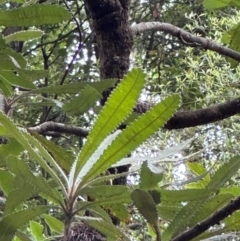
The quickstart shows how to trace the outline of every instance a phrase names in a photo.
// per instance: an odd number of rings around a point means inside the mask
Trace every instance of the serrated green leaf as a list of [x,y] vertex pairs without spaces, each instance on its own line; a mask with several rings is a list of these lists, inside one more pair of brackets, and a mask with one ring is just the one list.
[[182,202],[198,200],[205,199],[216,192],[216,190],[214,189],[186,189],[184,190],[161,190],[160,193],[160,197],[162,202]]
[[39,30],[26,30],[22,31],[19,31],[9,35],[5,37],[4,38],[7,44],[8,43],[14,41],[28,41],[33,39],[40,38],[44,33],[43,31]]
[[223,187],[221,188],[219,193],[222,194],[231,194],[235,196],[235,197],[240,196],[240,187],[238,186],[231,186],[229,187]]
[[235,212],[230,216],[225,219],[224,220],[224,232],[235,231],[239,231],[240,227],[240,211],[237,211]]
[[40,144],[38,141],[26,132],[24,130],[20,131],[20,129],[16,126],[14,124],[8,117],[1,112],[0,113],[0,122],[5,128],[29,153],[51,176],[62,188],[63,193],[66,195],[66,190],[64,185],[57,175],[56,171],[53,170],[47,163],[43,158],[45,158],[60,174],[60,175],[66,183],[65,183],[67,186],[67,178],[65,174],[52,157]]
[[98,206],[94,207],[92,207],[88,209],[94,217],[98,217],[102,219],[107,221],[108,222],[112,222],[112,221],[109,215],[102,207]]
[[130,239],[119,229],[111,223],[102,220],[98,220],[91,218],[84,218],[84,221],[94,228],[101,232],[103,234],[107,237],[113,240],[120,240],[118,239],[125,241],[130,241]]
[[185,187],[190,188],[205,188],[210,181],[210,175],[206,172],[208,172],[203,166],[201,163],[193,162],[188,162],[187,165],[190,170],[199,177],[202,177],[197,182],[193,183],[192,183],[185,185]]
[[[22,146],[16,140],[12,138],[8,138],[8,143],[3,145],[0,145],[0,166],[6,166],[6,158],[10,155],[17,156],[24,150]],[[2,136],[4,136],[6,135],[2,134]],[[0,131],[0,133],[3,133],[3,132]]]
[[11,26],[12,27],[22,27],[39,26],[47,24],[56,24],[66,20],[70,19],[71,15],[67,10],[62,7],[56,5],[37,4],[24,7],[19,7],[19,8],[7,11],[1,11],[0,14],[0,25],[6,26],[7,27]]
[[163,241],[167,241],[176,236],[181,232],[185,231],[188,227],[189,223],[189,219],[191,219],[195,214],[202,206],[202,200],[198,201],[192,201],[187,203],[187,205],[184,205],[177,214],[171,222],[167,228],[163,233],[162,235],[162,239]]
[[10,45],[6,44],[6,42],[2,34],[0,34],[0,52],[5,50],[10,47],[8,46]]
[[0,221],[0,240],[9,241],[11,241],[13,237],[17,230],[27,223],[29,221],[35,218],[43,213],[48,211],[51,207],[49,206],[38,206],[36,207],[32,207],[15,213],[5,217]]
[[144,78],[145,76],[140,69],[134,69],[128,73],[117,87],[112,93],[107,102],[103,108],[90,133],[86,142],[78,156],[76,163],[76,168],[71,169],[75,173],[72,181],[70,179],[70,183],[75,182],[76,179],[80,171],[87,161],[105,138],[112,131],[127,117],[133,108],[142,89],[144,82]]
[[25,59],[22,55],[22,54],[16,52],[11,48],[6,48],[4,51],[4,53],[8,55],[10,58],[15,67],[14,69],[16,69],[17,66],[17,70],[20,68],[25,69],[27,65],[27,61]]
[[129,175],[129,172],[123,172],[125,173],[120,173],[116,174],[108,175],[101,176],[94,179],[87,184],[89,184],[88,186],[96,185],[101,184],[105,184],[110,182],[108,181],[110,181],[117,178]]
[[204,0],[203,3],[203,5],[206,9],[211,10],[225,7],[229,4],[231,0]]
[[31,237],[27,237],[29,236],[25,233],[18,230],[17,229],[16,236],[22,241],[36,241]]
[[160,194],[159,190],[154,190],[156,189],[152,190],[148,190],[149,195],[150,194],[154,201],[156,205],[160,204],[161,202]]
[[20,69],[18,70],[17,71],[18,75],[22,78],[27,80],[31,82],[35,81],[42,78],[47,77],[49,73],[48,72],[47,70],[26,70]]
[[51,230],[59,234],[63,234],[64,229],[64,225],[63,222],[62,222],[54,217],[47,214],[43,214],[42,217],[43,217],[50,228]]
[[14,178],[13,174],[8,171],[0,169],[0,183],[1,191],[2,189],[6,196],[7,195],[8,195],[13,188],[13,182]]
[[160,218],[168,222],[170,222],[176,215],[181,209],[183,205],[182,204],[172,203],[168,202],[170,203],[167,203],[161,204],[157,206],[157,210]]
[[212,178],[208,185],[207,184],[207,188],[213,188],[218,189],[224,185],[233,175],[237,173],[240,167],[240,156],[236,156],[232,158],[227,162],[222,165],[221,166],[215,173],[212,177]]
[[11,71],[0,71],[0,77],[3,82],[6,81],[10,84],[16,86],[22,87],[28,89],[34,89],[36,88],[34,84],[28,81],[21,78],[16,75]]
[[[227,32],[230,33],[231,33],[230,43],[229,47],[234,50],[239,52],[240,50],[240,45],[238,39],[239,39],[240,31],[240,24],[236,24],[238,25],[235,25],[232,29]],[[239,61],[237,61],[229,57],[226,57],[227,61],[231,63],[231,67],[236,67],[239,63]]]
[[146,160],[142,165],[140,175],[140,189],[150,190],[154,189],[158,187],[158,183],[162,180],[163,176],[163,173],[155,172],[149,168],[148,163]]
[[[87,161],[87,162],[81,169],[77,177],[76,176],[76,181],[78,184],[91,169],[92,167],[103,153],[111,144],[116,137],[120,134],[121,131],[119,129],[112,134],[106,137],[103,141],[98,147],[93,154]],[[71,170],[73,171],[71,172],[70,173],[70,182],[71,182],[73,175],[74,169],[75,169],[77,164],[77,160],[76,160]]]
[[115,186],[105,185],[100,185],[102,186],[87,187],[80,190],[79,195],[87,195],[85,194],[92,196],[90,197],[94,197],[94,201],[95,200],[99,198],[109,198],[114,196],[123,194],[124,193],[129,191],[129,189],[127,186],[123,186],[119,185]]
[[135,206],[136,206],[138,210],[149,223],[153,225],[154,224],[156,223],[158,219],[158,215],[157,211],[156,206],[152,198],[149,193],[145,191],[140,189],[137,189],[132,192],[131,196]]
[[43,225],[34,221],[30,221],[30,231],[31,233],[34,237],[36,241],[44,241],[45,239],[44,235],[43,234]]
[[13,93],[11,85],[5,81],[3,82],[0,78],[0,89],[3,93],[5,97],[6,96],[7,97],[12,95]]
[[48,140],[42,136],[37,133],[33,133],[32,131],[31,135],[35,137],[43,146],[54,158],[59,165],[68,173],[69,173],[71,166],[73,162],[73,156],[71,155],[59,146],[54,143],[53,142]]
[[105,80],[97,82],[82,82],[69,84],[61,85],[57,86],[57,85],[50,86],[36,89],[36,90],[31,91],[31,93],[38,93],[59,94],[57,95],[64,94],[75,94],[79,93],[82,89],[88,85],[96,89],[101,93],[106,89],[109,88],[114,87],[117,81],[118,80],[112,79],[107,79],[109,80]]
[[23,178],[19,176],[15,176],[14,183],[14,188],[9,194],[6,200],[6,202],[3,216],[7,216],[12,213],[15,209],[20,204],[24,201],[31,197],[32,195],[40,193],[39,192],[39,190],[28,182],[26,182]]
[[102,198],[96,201],[89,203],[84,202],[80,203],[81,207],[81,210],[85,210],[89,208],[95,207],[100,205],[104,206],[113,205],[120,203],[121,204],[125,203],[129,203],[131,202],[130,191],[127,191],[127,192],[117,195],[109,197],[110,198]]
[[48,184],[41,175],[37,176],[36,176],[31,172],[29,168],[25,162],[15,157],[9,157],[7,162],[9,167],[10,171],[23,178],[27,181],[33,186],[36,186],[39,190],[41,192],[46,194],[50,197],[54,199],[55,201],[59,203],[63,203],[63,199],[59,193],[53,189],[50,188]]
[[68,113],[76,115],[79,115],[84,113],[96,104],[96,101],[100,99],[102,96],[96,89],[88,85],[86,85],[86,87],[82,90],[78,96],[74,97],[68,102],[65,103],[63,107],[63,110]]
[[230,200],[234,198],[232,194],[220,194],[211,199],[207,202],[204,205],[195,215],[192,219],[192,225],[194,225],[201,221],[202,221],[208,217],[213,214],[218,210],[227,204]]
[[14,57],[12,57],[6,53],[4,52],[0,52],[0,57],[2,61],[0,63],[1,70],[15,70],[21,67],[20,65]]
[[129,211],[125,204],[117,204],[113,205],[114,204],[110,205],[106,205],[105,207],[109,210],[110,210],[110,213],[117,217],[119,220],[125,222],[125,223],[129,221],[130,217]]
[[153,134],[166,123],[168,119],[172,116],[179,104],[179,98],[176,94],[168,97],[149,111],[141,116],[124,130],[120,134],[104,152],[100,158],[94,165],[84,178],[82,184],[90,180],[95,176],[102,172],[125,156],[140,145],[143,142]]

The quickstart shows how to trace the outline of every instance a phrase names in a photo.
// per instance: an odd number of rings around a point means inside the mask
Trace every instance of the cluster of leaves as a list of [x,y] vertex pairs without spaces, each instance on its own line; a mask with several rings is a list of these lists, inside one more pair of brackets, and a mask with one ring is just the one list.
[[[7,196],[5,209],[0,224],[1,239],[10,241],[15,233],[21,238],[20,231],[16,233],[17,229],[33,218],[49,210],[54,208],[54,206],[38,206],[18,210],[19,205],[38,193],[42,196],[52,201],[52,203],[61,207],[65,215],[65,228],[64,233],[66,238],[68,237],[70,224],[75,215],[83,210],[95,208],[100,206],[106,206],[112,204],[120,206],[131,201],[130,196],[130,192],[126,186],[120,186],[116,187],[103,184],[108,180],[116,176],[98,176],[112,165],[124,157],[150,136],[170,118],[179,104],[179,98],[176,96],[170,96],[159,104],[154,107],[147,113],[137,119],[123,131],[117,131],[109,135],[131,112],[138,98],[144,83],[144,76],[140,70],[134,69],[123,80],[112,94],[102,110],[91,131],[85,144],[73,164],[65,159],[64,168],[70,176],[67,176],[57,160],[52,157],[44,146],[49,144],[45,142],[41,142],[41,138],[36,139],[37,136],[28,134],[25,130],[20,129],[5,115],[0,113],[1,129],[1,136],[8,137],[13,141],[3,147],[10,148],[9,145],[22,146],[18,150],[27,150],[30,156],[51,176],[51,180],[47,180],[42,176],[33,174],[26,163],[18,157],[9,156],[6,160],[6,166],[8,170],[1,171],[5,174],[1,176],[1,185]],[[102,217],[104,210],[100,209],[102,211],[93,210],[103,219],[82,217],[81,219],[98,229],[111,240],[115,240],[123,234],[111,223],[111,219],[107,218],[106,214]],[[78,196],[85,197],[88,195],[93,198],[94,202],[88,202],[85,200],[76,202]],[[56,153],[60,150],[51,145],[51,153]]]
[[[92,226],[106,236],[108,240],[129,240],[128,236],[119,228],[113,225],[110,217],[106,210],[111,210],[122,222],[127,222],[128,216],[126,204],[134,203],[142,216],[147,220],[150,234],[158,240],[170,240],[175,238],[187,229],[208,217],[240,193],[239,187],[224,187],[229,179],[238,171],[240,163],[239,157],[232,158],[218,169],[211,177],[202,165],[194,163],[187,165],[193,173],[198,176],[199,181],[187,185],[181,190],[167,190],[159,187],[164,175],[161,169],[157,168],[151,160],[143,162],[140,173],[140,182],[136,189],[131,190],[126,186],[109,186],[109,180],[129,173],[110,175],[102,175],[109,167],[133,163],[137,158],[123,158],[158,130],[172,116],[179,104],[179,97],[175,95],[169,96],[151,109],[150,111],[131,122],[125,130],[121,131],[116,129],[125,119],[129,117],[143,87],[145,77],[141,70],[133,69],[121,82],[112,94],[96,120],[83,147],[75,159],[65,150],[33,132],[29,132],[21,128],[3,113],[0,113],[0,136],[8,138],[8,144],[0,146],[1,163],[0,176],[0,186],[6,197],[0,200],[4,200],[4,209],[0,223],[0,239],[8,241],[15,237],[16,241],[43,240],[47,238],[42,224],[32,220],[39,216],[45,221],[54,234],[63,235],[67,239],[72,221],[82,221]],[[33,82],[47,76],[49,72],[40,70],[29,70],[26,61],[22,55],[13,51],[7,44],[14,41],[27,41],[44,35],[40,29],[20,31],[0,38],[1,69],[0,74],[0,88],[6,99],[2,100],[2,111],[7,114],[13,105],[26,96],[42,94],[70,94],[75,96],[68,101],[58,101],[54,99],[48,99],[52,105],[59,107],[70,116],[77,116],[83,114],[101,98],[101,93],[106,89],[115,86],[117,80],[106,80],[99,82],[84,82],[37,88]],[[4,26],[27,27],[48,24],[55,24],[65,20],[69,20],[71,16],[69,12],[63,8],[53,5],[26,5],[16,9],[0,12],[0,23]],[[224,220],[221,228],[204,233],[194,240],[199,240],[223,233],[239,230],[239,211]],[[223,41],[238,51],[238,26],[235,26],[224,35]],[[240,4],[236,1],[218,1],[204,0],[204,6],[209,9],[224,7],[231,3],[238,8]],[[186,59],[180,64],[189,65],[189,69],[193,70],[186,79],[196,78],[196,62]],[[13,93],[12,86],[16,86],[29,91],[12,99]],[[29,202],[37,196],[48,200],[48,205],[40,205]],[[184,102],[190,102],[195,86],[192,91],[188,90]],[[33,163],[46,172],[46,176],[31,167]],[[30,221],[29,236],[24,231],[24,225]],[[91,213],[91,218],[81,215],[87,210]],[[64,215],[64,221],[56,218],[56,213]],[[171,86],[171,91],[180,90],[175,86]],[[182,149],[175,148],[171,155]],[[172,7],[171,2],[166,10],[170,11]],[[231,60],[232,68],[237,64]],[[216,58],[212,56],[208,61]],[[165,11],[164,15],[169,16]],[[201,74],[206,75],[207,71]],[[213,73],[218,77],[218,73]]]

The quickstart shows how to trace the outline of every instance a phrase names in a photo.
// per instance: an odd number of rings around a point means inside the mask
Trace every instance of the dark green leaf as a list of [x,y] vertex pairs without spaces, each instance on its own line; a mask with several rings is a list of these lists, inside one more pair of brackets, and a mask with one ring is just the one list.
[[1,11],[0,14],[0,25],[6,26],[19,27],[39,26],[47,24],[54,24],[59,23],[65,20],[69,20],[71,16],[69,12],[65,9],[59,6],[55,5],[34,4],[36,5],[32,5],[24,7],[19,7],[19,8],[7,11]]
[[131,196],[135,206],[136,206],[139,211],[148,222],[153,225],[154,224],[156,223],[158,219],[158,215],[156,207],[156,205],[153,200],[151,196],[148,192],[145,191],[140,189],[137,189],[132,192]]
[[63,110],[71,114],[78,115],[82,114],[88,110],[95,105],[97,100],[99,100],[102,96],[96,89],[88,85],[79,93],[79,95],[73,98],[68,102],[65,103],[63,107]]
[[154,189],[158,187],[158,183],[162,180],[163,176],[163,169],[161,173],[160,174],[158,170],[155,170],[154,172],[153,167],[151,171],[149,167],[147,161],[145,161],[142,165],[140,175],[140,186],[139,186],[141,189],[150,190]]
[[32,207],[15,213],[5,217],[0,221],[0,240],[9,241],[11,241],[17,230],[18,229],[20,228],[28,222],[33,219],[45,212],[46,212],[52,207],[48,206],[39,206],[37,207]]

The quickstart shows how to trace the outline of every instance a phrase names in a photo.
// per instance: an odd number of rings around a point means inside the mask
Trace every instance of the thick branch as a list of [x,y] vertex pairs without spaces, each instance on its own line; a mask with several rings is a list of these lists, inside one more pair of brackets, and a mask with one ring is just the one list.
[[74,126],[64,124],[60,123],[52,122],[46,122],[37,126],[28,128],[29,131],[38,132],[36,133],[43,134],[47,132],[51,132],[64,133],[73,134],[79,136],[85,137],[88,135],[88,131],[82,128]]
[[[225,119],[240,113],[240,97],[231,101],[222,104],[216,105],[208,108],[192,111],[180,111],[175,114],[167,123],[164,128],[169,129],[178,129],[192,127],[206,124],[211,123]],[[40,134],[44,134],[47,132],[63,133],[72,134],[79,136],[85,137],[88,135],[88,131],[82,128],[65,124],[53,122],[46,122],[37,126],[28,128],[28,130],[36,132]],[[148,111],[149,105],[146,109],[142,109],[142,113]]]
[[237,198],[233,200],[228,204],[224,207],[216,212],[211,216],[203,221],[197,224],[193,227],[181,234],[173,239],[171,240],[174,241],[187,241],[192,239],[196,237],[207,230],[212,226],[219,223],[221,221],[230,215],[237,210],[239,210],[240,208],[240,197]]
[[180,39],[181,42],[186,45],[195,47],[198,46],[214,51],[222,55],[224,55],[230,57],[235,60],[240,61],[240,53],[216,43],[213,41],[209,39],[197,36],[186,31],[171,24],[158,22],[147,22],[145,23],[140,23],[132,26],[131,28],[133,32],[133,34],[136,34],[148,31],[163,31],[172,35]]
[[230,117],[240,113],[240,98],[239,98],[234,99],[234,100],[217,105],[202,109],[191,111],[180,111],[175,114],[167,123],[165,126],[166,129],[178,129],[197,126],[206,124],[222,120]]

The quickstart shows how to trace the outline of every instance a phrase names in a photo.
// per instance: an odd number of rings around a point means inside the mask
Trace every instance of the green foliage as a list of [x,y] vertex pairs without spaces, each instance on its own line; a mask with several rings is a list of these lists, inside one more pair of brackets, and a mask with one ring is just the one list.
[[[0,90],[7,105],[11,110],[8,117],[0,113],[0,135],[4,139],[0,146],[0,240],[26,241],[55,239],[55,235],[65,235],[71,221],[78,224],[83,222],[90,225],[106,236],[108,240],[131,240],[124,234],[128,224],[136,221],[142,224],[141,229],[131,233],[131,239],[140,240],[160,239],[160,228],[162,239],[168,241],[209,217],[240,194],[239,181],[236,177],[239,170],[239,156],[235,156],[239,151],[239,117],[201,127],[170,131],[164,129],[158,131],[172,116],[179,105],[180,97],[168,93],[180,93],[182,101],[181,110],[201,109],[239,96],[239,62],[199,47],[190,48],[182,45],[177,38],[172,38],[169,33],[144,33],[134,39],[135,46],[131,60],[133,64],[143,66],[147,76],[139,69],[133,69],[121,80],[115,79],[99,80],[99,65],[103,70],[105,62],[118,61],[118,52],[113,59],[103,59],[101,45],[96,45],[95,38],[91,28],[94,24],[88,21],[90,15],[86,15],[81,0],[75,3],[62,2],[47,4],[28,1],[16,0],[17,5],[1,1],[0,22],[4,29],[0,38]],[[156,5],[153,0],[147,7],[144,1],[131,1],[131,23],[154,21],[169,22],[194,34],[198,34],[195,30],[202,26],[204,35],[216,42],[220,40],[234,50],[239,51],[239,1],[222,0],[188,1],[161,1]],[[45,137],[27,129],[52,124],[50,121],[77,126],[89,132],[86,142],[82,137],[74,137],[60,132],[56,129],[44,133]],[[239,231],[239,210],[193,240],[200,240],[222,234]],[[143,114],[132,112],[139,97],[149,98],[148,93],[159,103]],[[127,175],[131,177],[131,186],[111,185],[116,179]],[[107,89],[114,89],[104,107],[98,106],[98,101],[104,96]],[[127,164],[132,164],[130,171],[112,174],[112,170]],[[121,229],[112,223],[113,215],[121,221]],[[152,136],[154,137],[139,148],[144,155],[139,156],[137,147]],[[184,165],[184,178],[176,177]],[[133,174],[139,171],[137,182]],[[198,2],[202,2],[205,9],[210,11],[205,11]],[[81,216],[87,211],[90,217]],[[137,150],[132,156],[128,157],[133,150]],[[175,154],[181,154],[179,158],[175,158]],[[222,9],[213,13],[214,9]],[[145,92],[141,95],[145,85]],[[52,230],[48,234],[45,230]],[[41,30],[35,27],[41,26]]]
[[148,192],[145,191],[140,189],[137,189],[132,192],[131,196],[135,205],[138,209],[140,212],[146,219],[150,224],[154,224],[157,222],[158,218],[158,216],[156,206],[151,196]]
[[59,234],[62,234],[64,229],[64,224],[59,220],[54,217],[47,214],[43,214],[42,216],[52,231],[53,231]]
[[91,87],[95,88],[98,92],[102,93],[105,89],[113,87],[116,83],[116,80],[112,79],[108,79],[110,80],[104,80],[100,82],[82,82],[69,84],[63,85],[57,85],[40,88],[39,88],[31,92],[34,93],[45,93],[64,94],[77,94],[88,85]]
[[[70,207],[71,212],[67,214],[72,216],[79,211],[90,209],[95,210],[96,216],[105,219],[86,218],[85,221],[104,234],[108,236],[110,240],[122,236],[125,241],[129,239],[111,223],[111,219],[107,218],[105,213],[99,209],[100,205],[104,207],[109,208],[123,220],[127,218],[125,207],[120,205],[131,202],[130,196],[131,192],[127,186],[119,186],[103,185],[107,178],[97,176],[118,161],[148,138],[164,124],[173,114],[179,103],[179,98],[175,95],[167,98],[153,108],[148,112],[138,118],[123,131],[118,130],[109,135],[130,113],[139,95],[144,83],[144,75],[140,69],[133,69],[117,87],[102,110],[89,135],[88,139],[75,162],[70,172],[69,180],[66,179],[65,170],[69,171],[69,162],[64,162],[64,159],[71,159],[70,155],[55,145],[36,134],[31,135],[22,129],[17,128],[15,124],[5,115],[0,113],[0,121],[4,128],[0,134],[6,136],[6,132],[20,144],[31,156],[53,179],[53,183],[48,182],[43,176],[32,173],[28,164],[19,158],[12,156],[8,157],[6,163],[12,174],[8,178],[10,182],[8,186],[6,205],[3,221],[14,213],[14,207],[20,207],[23,202],[28,200],[33,195],[39,194],[53,203],[60,204],[64,212]],[[33,221],[30,224],[30,231],[37,241],[43,239],[43,226]],[[59,233],[63,227],[60,221],[53,226],[53,219],[49,216],[43,215],[51,229]],[[78,97],[67,105],[74,108],[75,113],[79,113],[79,111],[82,107],[76,104],[79,99]],[[83,197],[88,196],[94,201],[88,202],[84,201],[75,206],[76,199],[79,195]],[[97,93],[93,87],[87,86],[80,95],[80,97],[84,96],[87,91],[87,95]],[[144,171],[143,178],[147,177],[157,170],[156,167],[149,165],[150,169]],[[155,187],[162,177],[162,175],[154,178],[151,183],[151,187]],[[57,189],[57,187],[62,189],[62,192],[65,197],[65,201]],[[155,230],[157,229],[156,216],[153,223]],[[119,204],[121,208],[119,210],[115,205]],[[157,215],[156,207],[154,203],[155,214]],[[110,178],[116,177],[118,175],[112,175]],[[149,186],[145,181],[145,188]],[[25,191],[21,191],[23,187],[26,187]],[[98,99],[94,98],[92,104]],[[10,232],[17,232],[15,229]],[[12,173],[16,177],[13,179]],[[151,198],[151,194],[147,194]]]
[[34,237],[36,241],[39,241],[44,240],[43,229],[44,228],[43,225],[40,224],[34,221],[30,221],[30,231],[33,236]]
[[[86,143],[81,151],[79,155],[76,163],[76,167],[72,169],[74,174],[69,174],[73,185],[76,181],[76,179],[79,172],[86,163],[88,158],[92,155],[94,150],[96,150],[99,145],[110,132],[114,130],[117,126],[119,124],[127,117],[134,106],[144,83],[144,74],[139,70],[135,69],[128,75],[122,81],[111,95],[108,101],[102,110],[88,138]],[[84,177],[82,176],[77,178],[79,179]],[[92,163],[88,164],[92,166]],[[104,170],[102,169],[98,173]]]
[[37,4],[6,11],[1,11],[0,14],[0,24],[4,26],[24,27],[33,26],[40,26],[46,24],[55,24],[65,20],[69,20],[70,18],[70,13],[65,9],[59,6],[53,5],[45,5],[41,4],[37,5]]
[[158,188],[158,183],[162,180],[163,176],[162,170],[158,171],[156,167],[152,166],[153,168],[150,169],[147,162],[144,162],[141,168],[140,177],[141,182],[140,183],[140,188],[142,189],[151,190],[156,188],[157,186]]
[[10,241],[11,241],[14,235],[17,230],[18,229],[24,225],[29,221],[33,219],[38,216],[47,211],[52,207],[49,206],[39,206],[35,207],[31,207],[18,212],[16,212],[3,218],[0,222],[0,236],[1,240]]
[[5,37],[4,38],[7,44],[8,43],[12,41],[28,41],[36,38],[40,38],[43,34],[44,32],[40,30],[28,30],[26,31],[20,31],[9,35]]
[[73,98],[68,102],[64,104],[63,109],[65,111],[68,113],[76,115],[80,115],[89,110],[89,108],[94,106],[97,100],[99,100],[102,96],[96,89],[88,85],[79,93],[79,95]]

